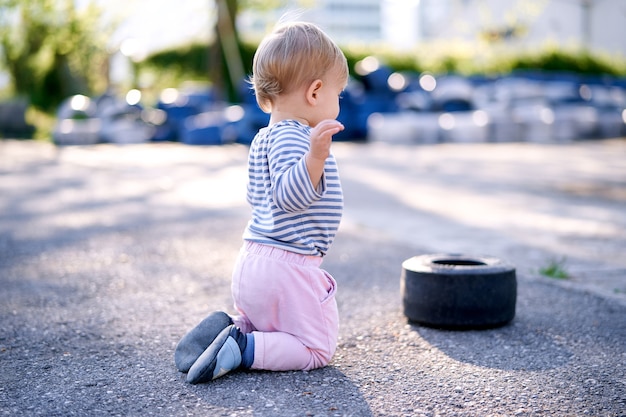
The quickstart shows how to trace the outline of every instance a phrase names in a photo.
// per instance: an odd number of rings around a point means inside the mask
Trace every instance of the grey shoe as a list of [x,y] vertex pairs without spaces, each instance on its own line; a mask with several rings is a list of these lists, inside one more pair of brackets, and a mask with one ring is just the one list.
[[236,326],[232,325],[223,330],[195,362],[187,374],[187,382],[194,384],[207,382],[218,378],[238,368],[242,365],[243,357],[247,344],[247,337]]
[[188,372],[191,367],[198,358],[214,340],[221,331],[233,323],[232,319],[226,313],[219,311],[215,311],[205,318],[195,327],[182,337],[175,349],[174,358],[175,364],[179,371],[184,372]]

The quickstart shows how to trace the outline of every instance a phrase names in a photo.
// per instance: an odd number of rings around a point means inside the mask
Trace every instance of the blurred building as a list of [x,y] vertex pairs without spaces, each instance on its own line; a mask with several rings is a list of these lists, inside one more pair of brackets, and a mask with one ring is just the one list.
[[[255,10],[241,10],[238,23],[244,36],[260,39],[280,20],[292,21],[297,20],[312,21],[321,27],[339,43],[343,44],[356,42],[380,42],[383,36],[382,0],[322,0],[305,3],[301,0],[286,0],[287,7],[265,11]],[[312,5],[311,7],[302,7],[303,4]]]
[[242,31],[254,37],[262,37],[286,10],[301,10],[301,12],[291,12],[291,17],[312,21],[320,25],[339,43],[384,43],[399,49],[407,49],[424,42],[439,40],[456,40],[496,43],[523,48],[540,46],[548,42],[565,47],[585,46],[596,52],[604,52],[626,56],[626,0],[357,0],[322,0],[313,2],[314,6],[301,9],[302,0],[292,0],[287,8],[264,13],[244,11],[241,18]]
[[618,53],[626,56],[626,1],[620,0],[527,0],[523,1],[511,0],[420,0],[417,24],[421,29],[417,40],[450,39],[477,40],[506,43],[516,47],[533,47],[549,42],[564,46],[584,46],[596,52]]

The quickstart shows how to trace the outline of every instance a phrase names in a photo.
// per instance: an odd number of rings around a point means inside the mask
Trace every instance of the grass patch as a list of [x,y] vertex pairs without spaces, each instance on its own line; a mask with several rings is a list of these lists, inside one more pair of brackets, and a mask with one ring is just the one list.
[[539,269],[539,273],[544,276],[551,278],[558,279],[568,279],[570,276],[565,267],[566,258],[561,259],[551,259],[546,266]]

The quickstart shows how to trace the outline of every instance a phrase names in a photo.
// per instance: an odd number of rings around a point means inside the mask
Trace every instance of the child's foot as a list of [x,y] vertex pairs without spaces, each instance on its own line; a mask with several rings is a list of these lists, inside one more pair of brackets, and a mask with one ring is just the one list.
[[211,345],[203,352],[189,370],[187,377],[187,382],[194,384],[206,382],[216,379],[237,368],[242,364],[243,354],[247,344],[247,337],[236,326],[232,325],[223,330],[215,339]]
[[233,323],[232,319],[226,313],[219,311],[215,311],[205,318],[195,327],[183,336],[176,347],[174,355],[175,364],[180,372],[187,372],[198,358],[214,340],[221,331]]

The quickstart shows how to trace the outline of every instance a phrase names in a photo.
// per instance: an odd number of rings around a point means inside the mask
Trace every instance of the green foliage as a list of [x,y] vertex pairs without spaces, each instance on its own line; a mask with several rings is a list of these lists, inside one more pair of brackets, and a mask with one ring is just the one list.
[[[379,46],[352,45],[343,47],[351,70],[358,61],[370,55],[376,56],[396,71],[421,72],[428,71],[436,74],[447,73],[457,73],[467,75],[481,74],[488,75],[508,74],[515,71],[528,69],[598,75],[626,76],[626,61],[615,57],[607,57],[584,50],[564,50],[548,45],[538,50],[530,51],[515,51],[486,47],[482,45],[452,44],[430,44],[410,52],[400,52]],[[153,71],[163,75],[155,82],[162,85],[168,72],[175,73],[178,80],[199,79],[208,80],[208,45],[194,45],[189,48],[165,51],[151,56],[141,65],[143,69],[149,68]],[[242,43],[241,52],[246,74],[250,74],[253,56],[257,45],[250,43]]]
[[585,49],[561,49],[549,44],[533,50],[515,50],[499,46],[491,46],[481,43],[435,42],[422,45],[414,50],[406,52],[401,52],[378,46],[367,47],[359,46],[344,47],[344,51],[352,69],[355,62],[370,54],[376,56],[395,70],[420,72],[427,71],[437,74],[446,73],[455,73],[467,75],[482,74],[487,75],[506,74],[520,70],[530,70],[555,71],[594,75],[626,76],[626,60],[620,57],[595,54]]
[[183,48],[165,50],[154,54],[150,56],[144,61],[137,64],[139,70],[149,70],[153,69],[166,70],[171,73],[174,77],[179,78],[195,79],[199,78],[204,79],[208,78],[209,68],[209,46],[202,44],[193,44]]
[[[154,88],[159,89],[170,87],[176,87],[188,81],[211,82],[211,64],[210,57],[215,56],[211,49],[215,45],[193,44],[187,47],[164,50],[147,57],[144,61],[137,63],[137,69],[142,73],[150,73]],[[257,45],[244,42],[240,44],[240,48],[245,74],[251,74],[253,58]],[[233,90],[239,87],[228,84],[227,88]]]
[[547,265],[539,269],[539,273],[547,277],[558,279],[565,279],[569,278],[569,275],[565,268],[565,258],[559,260],[553,259],[550,260]]
[[103,72],[108,56],[105,46],[105,34],[100,26],[100,12],[92,2],[82,12],[77,10],[72,0],[57,1],[51,0],[0,0],[0,61],[10,76],[14,95],[28,97],[32,105],[44,110],[51,111],[66,97],[76,93],[89,94],[104,90],[107,74]]
[[570,52],[553,48],[548,48],[540,54],[524,54],[519,56],[515,62],[515,69],[531,69],[540,68],[547,71],[572,71],[583,74],[599,74],[622,75],[624,72],[623,63],[621,69],[619,64],[612,62],[605,57],[591,54],[588,50],[582,50],[574,52]]

